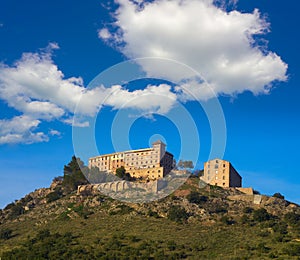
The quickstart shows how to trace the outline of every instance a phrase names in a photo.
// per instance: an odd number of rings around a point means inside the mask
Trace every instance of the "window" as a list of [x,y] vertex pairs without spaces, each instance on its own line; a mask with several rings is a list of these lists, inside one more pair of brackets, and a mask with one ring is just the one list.
[[218,163],[218,160],[216,160],[216,163]]
[[223,183],[223,186],[225,186],[225,183]]
[[208,170],[207,172],[208,176],[210,174],[210,170]]
[[223,165],[224,169],[226,166],[224,163]]
[[160,173],[160,170],[158,170],[158,173]]
[[218,169],[219,168],[218,164],[215,164],[215,169]]
[[223,176],[223,180],[225,180],[225,176]]
[[215,173],[218,174],[218,170],[216,170]]
[[216,176],[215,179],[218,180],[218,176]]

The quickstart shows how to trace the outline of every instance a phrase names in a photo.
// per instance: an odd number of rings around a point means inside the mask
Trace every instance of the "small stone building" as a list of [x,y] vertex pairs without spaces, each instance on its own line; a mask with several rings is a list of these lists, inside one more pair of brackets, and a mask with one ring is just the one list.
[[204,163],[204,171],[203,176],[200,177],[200,179],[211,185],[214,185],[222,187],[242,187],[242,178],[236,170],[229,161],[224,160],[220,159],[214,159]]

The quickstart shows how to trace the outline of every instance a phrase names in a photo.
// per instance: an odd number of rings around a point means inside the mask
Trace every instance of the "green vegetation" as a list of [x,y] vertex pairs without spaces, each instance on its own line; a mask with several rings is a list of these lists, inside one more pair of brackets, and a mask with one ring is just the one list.
[[116,169],[116,176],[121,179],[129,181],[131,180],[131,177],[129,173],[126,173],[126,171],[124,167],[125,166],[121,166],[121,167]]
[[[81,161],[74,157],[64,170],[64,179],[56,178],[57,186],[53,185],[51,190],[43,189],[39,192],[28,195],[22,199],[8,205],[0,213],[0,259],[7,259],[271,259],[299,259],[300,253],[300,208],[296,205],[290,205],[283,200],[275,200],[270,197],[266,204],[256,205],[249,201],[229,200],[228,195],[238,195],[238,192],[208,185],[204,188],[199,189],[199,178],[191,177],[179,189],[169,196],[158,201],[138,204],[119,202],[101,194],[95,195],[87,194],[75,195],[74,188],[86,181],[81,170],[89,174],[84,165],[80,168]],[[38,198],[36,194],[42,194]]]
[[173,221],[180,223],[184,223],[188,219],[188,215],[184,208],[181,208],[183,207],[176,205],[174,205],[170,207],[168,214],[168,218]]
[[84,164],[80,159],[73,156],[71,162],[69,162],[69,164],[64,166],[64,173],[62,185],[63,187],[66,192],[70,192],[76,190],[78,186],[83,184],[87,184],[88,182],[86,178],[81,169],[85,170],[87,168]]
[[200,194],[199,192],[191,191],[191,192],[187,197],[187,198],[190,203],[194,203],[200,205],[206,202],[207,202],[208,198],[209,197]]
[[60,190],[56,190],[50,193],[46,196],[47,200],[48,203],[52,202],[61,198],[62,196],[62,192]]
[[275,193],[275,195],[274,193],[272,197],[283,199],[284,199],[284,196],[280,193]]
[[185,170],[189,169],[193,169],[194,167],[193,162],[191,161],[178,160],[180,161],[177,163],[177,167],[180,169],[185,169]]
[[1,228],[0,233],[0,239],[7,240],[11,238],[12,236],[12,230],[10,229],[4,229],[2,230]]
[[254,210],[253,213],[253,220],[256,221],[260,222],[269,220],[271,217],[271,215],[265,210],[267,209],[261,208],[260,209]]

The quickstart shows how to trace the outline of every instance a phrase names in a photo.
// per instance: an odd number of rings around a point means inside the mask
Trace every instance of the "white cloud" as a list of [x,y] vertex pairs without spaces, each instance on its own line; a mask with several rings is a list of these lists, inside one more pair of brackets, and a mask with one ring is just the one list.
[[49,134],[52,136],[56,136],[60,137],[61,136],[61,132],[59,132],[59,131],[54,129],[50,129]]
[[166,113],[172,108],[175,103],[177,98],[175,93],[172,92],[170,86],[165,84],[161,84],[157,86],[148,85],[145,89],[141,90],[136,90],[131,92],[126,89],[124,89],[120,86],[113,86],[112,88],[113,90],[103,104],[108,105],[116,109],[132,108],[141,110],[147,113],[155,112],[162,113]]
[[[47,129],[47,135],[37,129],[42,121],[59,120],[64,123],[84,127],[90,125],[84,116],[94,116],[103,105],[116,109],[133,108],[145,113],[157,112],[166,113],[174,106],[177,100],[184,101],[199,99],[208,99],[220,94],[234,95],[249,90],[256,94],[269,92],[274,81],[286,81],[287,66],[278,55],[258,45],[254,38],[269,31],[269,24],[256,9],[251,13],[242,13],[236,10],[227,11],[228,2],[234,6],[236,0],[165,0],[143,1],[116,0],[120,7],[114,14],[115,22],[113,28],[103,28],[98,31],[99,38],[119,48],[123,54],[130,58],[150,57],[161,58],[160,62],[154,59],[141,59],[137,60],[149,77],[161,78],[176,83],[175,92],[167,83],[156,86],[149,85],[145,89],[130,91],[119,85],[109,86],[99,86],[93,89],[86,89],[82,77],[73,77],[67,78],[54,62],[52,58],[53,51],[59,48],[58,43],[51,43],[45,48],[36,53],[26,53],[11,66],[0,63],[0,98],[22,115],[0,121],[0,143],[36,142],[47,141],[49,135],[57,135]],[[199,73],[197,79],[189,66]],[[182,69],[181,63],[186,64],[186,70]],[[169,60],[179,61],[173,63]]]
[[[0,143],[14,143],[23,142],[27,143],[44,141],[48,140],[47,134],[40,132],[34,132],[39,124],[44,120],[48,121],[59,120],[64,123],[79,127],[85,127],[89,126],[89,122],[85,120],[78,120],[87,116],[95,116],[99,108],[104,105],[112,107],[113,109],[130,108],[153,112],[157,111],[161,113],[167,112],[173,105],[176,100],[176,96],[168,85],[150,86],[143,90],[130,91],[119,85],[105,87],[101,85],[93,89],[87,89],[84,85],[82,78],[78,77],[65,78],[63,73],[52,60],[52,54],[53,50],[59,48],[56,43],[50,43],[48,47],[37,53],[27,53],[23,54],[21,59],[11,66],[4,64],[0,64],[0,99],[4,100],[8,105],[20,112],[22,116],[1,121],[3,128],[0,133],[1,140]],[[72,119],[75,112],[76,114],[75,120]],[[15,124],[18,120],[21,124]],[[53,135],[52,131],[47,133]]]
[[0,120],[0,144],[11,143],[26,143],[28,144],[38,142],[43,142],[48,141],[48,136],[41,132],[33,132],[39,125],[41,121],[28,117],[30,116],[17,116],[10,119]]
[[[144,1],[142,6],[138,3],[127,0],[117,0],[119,7],[114,16],[115,20],[114,27],[109,29],[113,45],[119,45],[119,49],[129,58],[154,57],[169,59],[181,62],[195,69],[213,90],[217,94],[225,94],[234,95],[248,90],[256,94],[269,92],[273,82],[286,80],[287,66],[278,55],[258,45],[253,36],[262,35],[269,31],[269,24],[257,9],[250,13],[243,13],[236,10],[227,11],[223,8],[226,2],[222,0],[215,4],[213,0],[159,0],[148,2]],[[142,66],[149,76],[167,79],[175,82],[188,79],[175,67],[168,67],[162,62],[161,66],[154,66],[147,60],[141,59],[136,61]],[[202,93],[204,99],[211,97]],[[228,2],[234,5],[237,1],[226,1]],[[204,88],[201,81],[198,87]],[[196,88],[195,81],[193,88]]]
[[111,35],[108,29],[104,28],[99,30],[98,31],[98,37],[104,40],[106,40],[112,37],[111,36]]

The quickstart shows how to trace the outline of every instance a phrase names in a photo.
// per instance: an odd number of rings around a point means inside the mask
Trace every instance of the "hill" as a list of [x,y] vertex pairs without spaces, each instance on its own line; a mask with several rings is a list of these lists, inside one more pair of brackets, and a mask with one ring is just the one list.
[[7,259],[183,259],[268,259],[272,258],[283,259],[299,259],[300,253],[300,209],[298,205],[289,202],[281,198],[261,196],[259,202],[255,201],[255,195],[245,195],[234,189],[223,189],[212,185],[199,189],[199,179],[191,176],[181,187],[169,196],[158,201],[138,204],[120,202],[97,192],[79,194],[75,191],[65,193],[61,191],[62,180],[55,180],[51,187],[37,190],[14,203],[10,204],[0,212],[0,259]]

